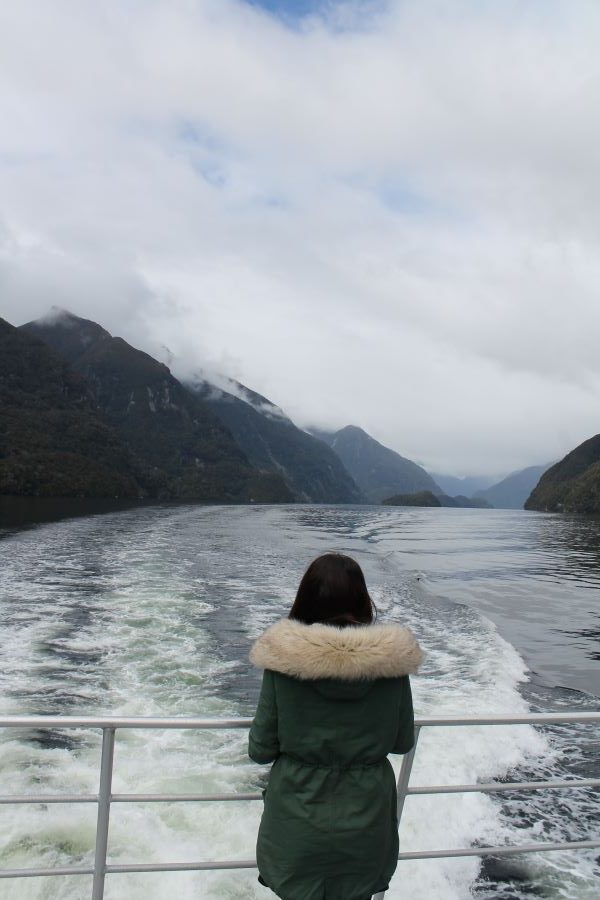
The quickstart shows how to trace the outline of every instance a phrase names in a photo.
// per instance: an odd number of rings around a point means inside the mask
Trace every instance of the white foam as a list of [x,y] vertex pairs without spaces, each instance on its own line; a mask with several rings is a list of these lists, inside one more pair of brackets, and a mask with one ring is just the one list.
[[[423,584],[399,570],[394,560],[369,544],[383,524],[373,511],[364,512],[361,535],[340,527],[348,513],[338,510],[319,510],[321,526],[306,537],[295,520],[303,511],[224,510],[214,509],[146,511],[55,525],[1,543],[2,578],[13,599],[4,609],[2,632],[2,712],[41,712],[44,697],[54,713],[68,692],[78,695],[64,712],[108,712],[124,715],[248,715],[252,708],[223,686],[239,680],[240,656],[230,652],[229,639],[237,639],[243,656],[251,639],[291,604],[300,559],[342,541],[365,549],[376,601],[383,616],[401,618],[414,628],[427,650],[426,665],[413,682],[416,709],[420,714],[521,713],[529,709],[518,688],[528,676],[522,659],[487,620],[465,607],[440,603]],[[115,804],[111,813],[110,856],[115,862],[253,858],[260,803],[211,804]],[[247,761],[245,732],[123,732],[117,737],[114,792],[255,791],[261,771]],[[554,752],[543,735],[528,726],[461,729],[442,728],[422,733],[412,783],[469,783],[501,777],[518,766],[550,765]],[[0,810],[1,866],[89,862],[93,857],[94,807],[11,807]],[[477,794],[407,798],[401,833],[402,849],[469,846],[475,840],[500,843],[525,836],[491,797]],[[100,735],[90,731],[73,749],[49,748],[6,734],[0,741],[0,767],[10,774],[10,792],[94,792],[97,788]],[[110,876],[109,900],[171,900],[174,890],[183,898],[264,898],[254,872],[227,872]],[[480,866],[476,858],[401,863],[388,894],[391,900],[466,900]],[[79,900],[89,892],[86,878],[7,881],[10,900]],[[585,898],[590,881],[589,869],[568,863],[568,892],[552,896]],[[532,870],[552,885],[556,862],[534,861]],[[76,614],[83,606],[90,615],[79,624]]]

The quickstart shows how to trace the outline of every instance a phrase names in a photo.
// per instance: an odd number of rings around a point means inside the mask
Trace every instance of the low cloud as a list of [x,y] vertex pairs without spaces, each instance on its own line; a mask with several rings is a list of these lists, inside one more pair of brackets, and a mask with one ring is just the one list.
[[353,421],[402,453],[441,471],[498,473],[555,458],[600,429],[599,283],[600,189],[598,94],[600,87],[600,8],[593,2],[483,4],[469,0],[446,7],[432,1],[364,4],[350,19],[348,5],[324,4],[304,20],[284,21],[251,4],[226,0],[154,0],[141,4],[22,0],[0,12],[0,314],[17,325],[56,305],[93,319],[151,353],[167,345],[185,372],[201,367],[239,380],[273,400],[301,424],[338,427]]

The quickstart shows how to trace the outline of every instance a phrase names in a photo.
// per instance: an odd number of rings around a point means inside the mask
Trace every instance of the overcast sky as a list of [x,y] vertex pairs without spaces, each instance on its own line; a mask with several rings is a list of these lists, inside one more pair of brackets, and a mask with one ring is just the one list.
[[43,314],[53,303],[96,321],[153,354],[164,344],[179,358],[178,372],[200,367],[235,377],[280,405],[297,423],[333,427],[356,423],[399,452],[441,473],[499,473],[556,458],[600,430],[600,8],[598,0],[380,0],[342,3],[301,0],[21,0],[0,5],[0,315],[17,325]]

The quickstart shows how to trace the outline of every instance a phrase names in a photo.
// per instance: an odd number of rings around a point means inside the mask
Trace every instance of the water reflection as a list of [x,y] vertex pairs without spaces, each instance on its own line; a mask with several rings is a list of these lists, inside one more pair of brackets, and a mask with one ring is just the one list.
[[570,637],[583,639],[579,643],[588,658],[600,661],[600,626],[597,628],[586,628],[578,630],[565,630],[558,632]]
[[566,516],[543,516],[539,534],[541,547],[547,556],[550,566],[554,561],[554,569],[558,575],[570,578],[576,578],[579,583],[597,587],[600,583],[600,517]]
[[0,496],[0,539],[9,533],[40,524],[74,517],[91,515],[124,510],[139,504],[124,500],[103,499],[65,498],[19,497]]
[[507,510],[419,510],[365,508],[363,516],[357,511],[348,514],[345,538],[351,553],[353,546],[364,556],[371,544],[381,562],[388,558],[399,568],[421,573],[429,593],[472,605],[495,622],[504,636],[519,649],[533,672],[547,683],[564,685],[600,695],[599,638],[597,624],[600,607],[600,518],[553,515]]

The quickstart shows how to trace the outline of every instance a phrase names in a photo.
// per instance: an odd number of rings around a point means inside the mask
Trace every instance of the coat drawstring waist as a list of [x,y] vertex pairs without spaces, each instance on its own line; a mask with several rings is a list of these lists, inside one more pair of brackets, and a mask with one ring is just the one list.
[[323,769],[336,772],[353,771],[359,770],[367,768],[372,768],[379,765],[387,759],[387,757],[382,757],[374,761],[358,763],[347,765],[331,765],[324,763],[313,763],[289,753],[285,752],[280,754],[280,758],[285,757],[291,760],[301,766],[313,769]]

